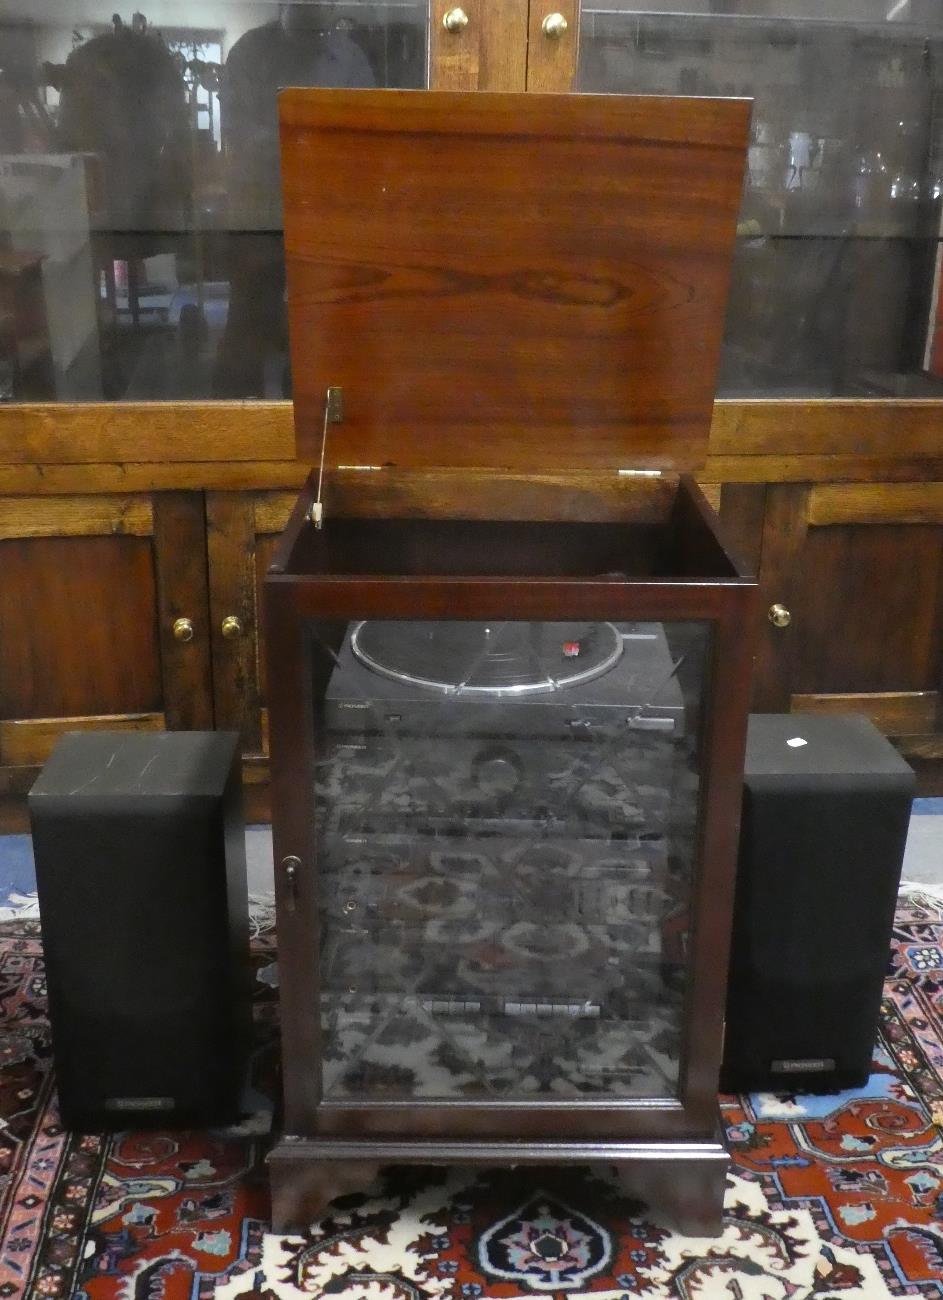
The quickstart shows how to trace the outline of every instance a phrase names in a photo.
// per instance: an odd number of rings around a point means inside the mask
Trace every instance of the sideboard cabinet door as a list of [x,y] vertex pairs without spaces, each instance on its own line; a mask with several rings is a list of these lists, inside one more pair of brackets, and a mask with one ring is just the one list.
[[0,498],[0,768],[0,795],[23,793],[63,732],[80,729],[199,729],[213,726],[203,496],[199,491],[140,494]]

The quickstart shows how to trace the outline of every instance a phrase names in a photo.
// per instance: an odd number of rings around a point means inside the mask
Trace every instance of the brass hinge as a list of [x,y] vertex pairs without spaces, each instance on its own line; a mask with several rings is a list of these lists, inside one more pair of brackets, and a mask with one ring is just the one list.
[[326,424],[340,424],[343,420],[343,388],[339,386],[329,386],[326,391]]

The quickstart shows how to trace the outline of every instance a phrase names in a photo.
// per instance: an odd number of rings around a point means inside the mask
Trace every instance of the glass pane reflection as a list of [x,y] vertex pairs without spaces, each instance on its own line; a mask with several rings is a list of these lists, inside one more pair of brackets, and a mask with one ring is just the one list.
[[2,0],[0,21],[0,400],[69,400],[284,396],[289,388],[281,224],[276,92],[283,85],[420,87],[426,84],[427,4],[406,0],[313,0],[289,4],[240,0],[155,0],[144,13],[120,14],[95,0]]
[[320,957],[324,1098],[674,1097],[679,1083],[688,928],[698,815],[700,709],[709,631],[705,623],[373,623],[311,629],[316,707],[316,816],[321,920]]
[[774,0],[774,4],[735,0],[685,5],[686,14],[657,12],[679,5],[583,0],[578,85],[582,91],[751,96],[756,101],[718,392],[730,396],[943,395],[943,332],[939,328],[940,228],[943,181],[943,9],[911,0],[896,6],[865,0]]

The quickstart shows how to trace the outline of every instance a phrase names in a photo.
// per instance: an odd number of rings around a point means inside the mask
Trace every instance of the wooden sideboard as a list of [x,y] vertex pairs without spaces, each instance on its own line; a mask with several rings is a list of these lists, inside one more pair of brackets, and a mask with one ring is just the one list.
[[[266,713],[258,612],[258,584],[308,468],[293,459],[292,407],[289,403],[220,403],[0,408],[0,794],[7,828],[24,824],[24,795],[60,732],[78,727],[239,727],[244,737],[249,814],[266,815]],[[753,708],[860,712],[870,714],[916,766],[922,791],[943,793],[943,734],[940,723],[941,640],[943,632],[943,404],[932,401],[720,401],[715,404],[708,459],[700,481],[745,560],[759,572],[762,614]],[[618,519],[626,483],[600,474],[555,475],[550,461],[533,476],[447,469],[338,471],[329,481],[329,506],[344,513],[450,516],[518,513],[533,518]],[[766,614],[774,604],[789,610],[788,626],[775,627]],[[190,620],[192,640],[174,638],[176,620]]]

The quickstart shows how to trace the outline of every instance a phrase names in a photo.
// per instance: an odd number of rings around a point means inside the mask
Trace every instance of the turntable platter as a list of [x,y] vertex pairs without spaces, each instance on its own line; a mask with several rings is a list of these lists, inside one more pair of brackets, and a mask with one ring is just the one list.
[[371,620],[358,624],[351,634],[351,647],[358,660],[375,672],[392,679],[447,694],[507,697],[555,691],[600,677],[614,666],[622,654],[622,639],[616,627],[607,622],[537,622],[391,621]]

